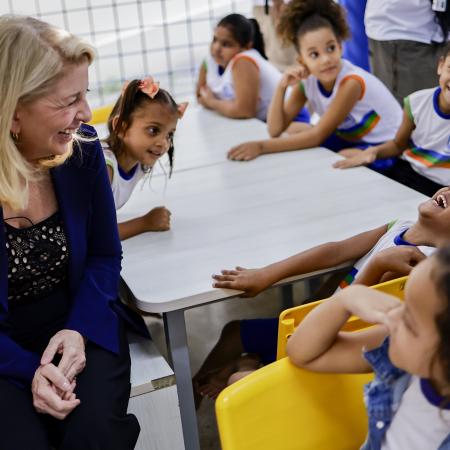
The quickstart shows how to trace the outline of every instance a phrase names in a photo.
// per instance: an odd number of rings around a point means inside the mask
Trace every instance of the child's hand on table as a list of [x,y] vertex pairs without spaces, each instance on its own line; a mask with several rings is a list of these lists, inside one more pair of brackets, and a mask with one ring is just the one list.
[[254,297],[266,288],[271,285],[271,281],[268,278],[264,269],[247,269],[237,266],[235,270],[222,270],[220,274],[214,274],[212,277],[215,281],[212,286],[216,288],[232,289],[244,291],[243,297]]

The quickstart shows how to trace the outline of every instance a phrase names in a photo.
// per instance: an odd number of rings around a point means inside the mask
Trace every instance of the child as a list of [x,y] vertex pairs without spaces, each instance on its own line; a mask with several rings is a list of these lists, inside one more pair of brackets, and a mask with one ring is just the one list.
[[[249,19],[239,14],[230,14],[219,21],[214,33],[210,49],[211,56],[204,61],[200,69],[197,90],[197,97],[200,104],[207,108],[212,109],[227,117],[234,118],[249,118],[256,117],[264,121],[266,120],[268,106],[281,76],[280,72],[265,58],[263,39],[257,23],[254,19]],[[305,110],[299,120],[309,122],[309,116]]]
[[[432,252],[436,246],[444,244],[450,240],[450,198],[450,188],[444,188],[437,192],[433,198],[419,205],[419,216],[417,222],[399,220],[341,241],[327,243],[302,252],[294,256],[259,269],[245,269],[238,267],[234,270],[223,270],[221,275],[212,275],[215,280],[213,287],[227,289],[244,290],[243,297],[252,297],[279,281],[288,277],[334,267],[349,261],[356,261],[353,267],[341,282],[339,287],[343,288],[354,282],[369,285],[408,274],[414,265]],[[195,377],[194,382],[197,392],[215,397],[230,382],[235,381],[258,367],[262,363],[266,364],[275,361],[278,329],[278,318],[234,321],[226,325],[218,342]],[[247,354],[245,361],[241,364],[241,354]]]
[[[342,41],[346,39],[349,33],[342,8],[333,0],[292,0],[287,6],[279,24],[279,31],[286,40],[295,44],[298,51],[300,67],[286,72],[281,79],[271,103],[268,116],[268,130],[273,139],[243,143],[231,149],[227,157],[234,160],[247,161],[255,158],[262,154],[322,146],[337,152],[347,149],[345,153],[352,153],[352,148],[365,148],[369,145],[379,144],[393,138],[401,120],[401,109],[393,96],[388,90],[376,77],[342,58]],[[289,136],[280,136],[288,127],[297,113],[307,101],[320,118],[317,125]],[[393,162],[384,162],[375,164],[374,168],[382,170],[388,168]],[[285,102],[285,93],[288,86],[294,86],[289,99]]]
[[[121,95],[114,106],[108,121],[109,137],[102,143],[116,208],[120,208],[126,203],[138,181],[151,171],[154,165],[163,154],[168,153],[170,165],[172,171],[174,150],[173,137],[177,123],[184,113],[188,103],[177,104],[166,90],[159,89],[159,85],[151,77],[140,80],[134,80],[126,84]],[[143,216],[119,224],[119,232],[121,240],[149,231],[164,231],[170,228],[170,211],[163,207],[156,207]]]
[[438,64],[439,86],[435,88],[421,90],[414,93],[405,98],[404,105],[403,121],[394,139],[380,145],[371,147],[365,151],[334,164],[335,167],[344,168],[367,164],[390,157],[403,155],[389,172],[389,177],[430,197],[438,189],[444,185],[450,185],[450,135],[449,131],[450,123],[450,44],[447,43]]
[[[361,448],[365,450],[425,449],[450,450],[450,247],[444,247],[413,269],[406,285],[404,304],[395,297],[360,286],[353,286],[338,293],[331,299],[310,312],[295,331],[287,345],[288,356],[294,364],[317,372],[360,373],[375,372],[375,380],[365,388],[365,400],[368,412],[369,430],[367,439]],[[352,314],[377,325],[362,331],[350,333],[339,331]]]

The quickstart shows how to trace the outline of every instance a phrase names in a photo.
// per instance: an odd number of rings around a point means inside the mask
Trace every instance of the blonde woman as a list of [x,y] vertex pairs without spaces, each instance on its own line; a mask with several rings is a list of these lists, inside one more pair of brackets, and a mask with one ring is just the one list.
[[1,16],[0,21],[0,203],[0,396],[0,433],[2,450],[97,449],[133,449],[139,433],[139,425],[135,417],[127,414],[130,362],[122,317],[131,317],[117,302],[117,287],[120,269],[121,249],[118,237],[114,205],[100,145],[92,128],[82,125],[92,117],[86,99],[88,87],[88,67],[94,56],[92,47],[66,32],[29,17]]

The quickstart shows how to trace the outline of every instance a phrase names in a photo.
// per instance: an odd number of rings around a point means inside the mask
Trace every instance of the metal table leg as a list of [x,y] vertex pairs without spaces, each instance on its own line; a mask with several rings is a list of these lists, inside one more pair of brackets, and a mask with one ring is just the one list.
[[165,333],[169,357],[169,361],[175,373],[184,441],[186,450],[200,450],[199,438],[196,413],[192,387],[192,379],[187,342],[186,328],[184,314],[184,309],[175,311],[164,313],[164,323]]
[[293,295],[293,284],[286,284],[281,287],[282,302],[282,306],[283,310],[292,308],[294,306]]

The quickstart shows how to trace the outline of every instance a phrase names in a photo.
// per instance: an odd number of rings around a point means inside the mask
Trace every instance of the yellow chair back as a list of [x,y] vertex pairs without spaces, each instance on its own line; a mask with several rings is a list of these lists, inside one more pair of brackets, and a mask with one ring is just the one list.
[[113,105],[108,105],[101,107],[97,108],[92,111],[92,118],[90,122],[88,123],[91,125],[102,124],[106,124],[110,114],[112,110]]
[[[277,351],[277,360],[286,357],[286,347],[287,341],[298,325],[309,312],[325,300],[327,299],[313,302],[303,305],[285,310],[279,315],[279,321]],[[408,277],[403,277],[376,285],[372,286],[372,288],[395,296],[403,300],[404,296],[404,289],[406,281]],[[370,325],[356,317],[351,317],[347,323],[342,329],[346,331],[355,331]]]
[[363,398],[363,386],[372,379],[372,374],[353,375],[313,373],[294,366],[286,357],[258,370],[223,390],[216,402],[216,413],[222,450],[357,450],[363,444],[367,431],[367,420]]

